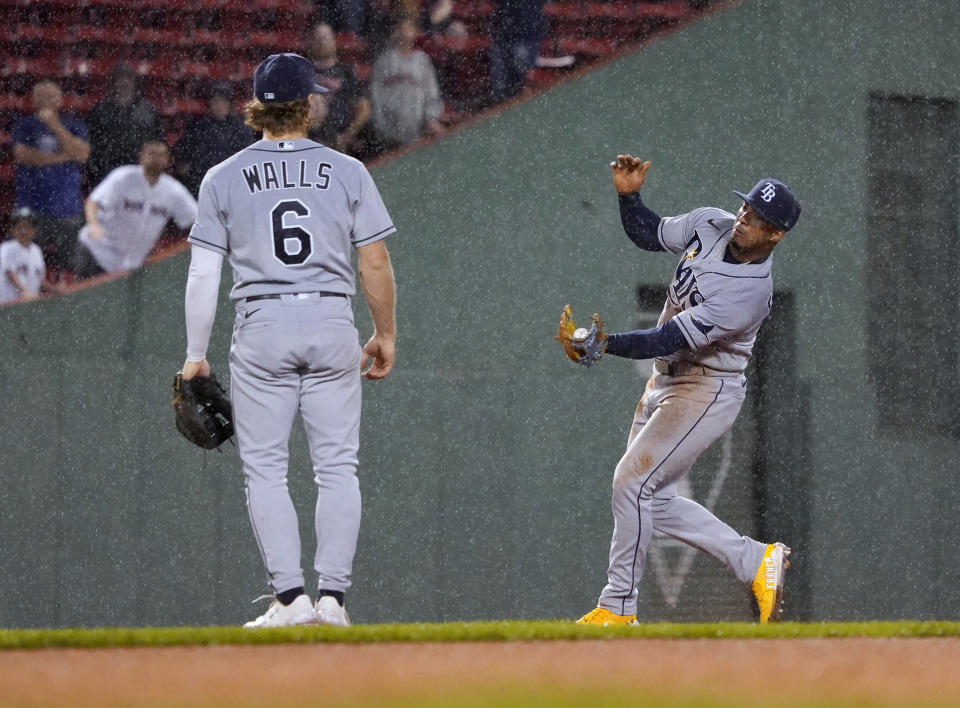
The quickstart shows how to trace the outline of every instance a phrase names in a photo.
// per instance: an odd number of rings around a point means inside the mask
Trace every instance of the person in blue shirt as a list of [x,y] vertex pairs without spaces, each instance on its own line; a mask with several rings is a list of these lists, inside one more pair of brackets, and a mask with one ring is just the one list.
[[34,113],[17,119],[12,130],[13,156],[16,164],[15,203],[16,208],[28,207],[38,215],[36,241],[43,248],[48,265],[54,269],[68,268],[79,230],[83,224],[83,197],[81,189],[81,166],[89,158],[90,152],[86,124],[79,118],[60,111],[64,98],[59,87],[51,81],[41,81],[34,86],[31,97]]
[[490,68],[491,98],[494,103],[499,103],[520,94],[525,85],[528,71],[535,64],[540,44],[549,29],[549,25],[544,14],[544,0],[494,0],[490,24],[491,39],[490,54]]

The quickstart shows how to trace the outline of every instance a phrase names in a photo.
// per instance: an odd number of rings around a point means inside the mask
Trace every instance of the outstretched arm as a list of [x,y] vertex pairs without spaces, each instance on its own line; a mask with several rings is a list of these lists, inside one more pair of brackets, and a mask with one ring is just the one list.
[[625,232],[635,245],[645,250],[652,251],[666,251],[659,241],[658,232],[661,217],[644,204],[638,191],[627,195],[619,194],[619,202],[621,221]]
[[99,220],[99,212],[101,205],[93,199],[89,198],[84,202],[84,213],[88,230],[89,236],[96,240],[105,237],[105,231]]
[[611,163],[613,174],[613,183],[618,192],[621,220],[625,233],[638,247],[652,251],[662,251],[666,249],[659,243],[658,232],[661,217],[644,204],[639,193],[640,187],[644,184],[646,173],[652,163],[627,155],[618,155],[617,160]]
[[673,320],[669,320],[660,327],[644,330],[637,330],[625,333],[611,334],[606,341],[605,354],[635,359],[648,359],[669,355],[689,346],[679,327]]

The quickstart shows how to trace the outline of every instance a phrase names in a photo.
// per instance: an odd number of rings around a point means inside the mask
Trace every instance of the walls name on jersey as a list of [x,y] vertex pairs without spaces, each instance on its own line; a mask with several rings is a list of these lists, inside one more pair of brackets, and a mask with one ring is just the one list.
[[301,188],[313,188],[323,190],[328,188],[330,180],[331,164],[324,162],[318,164],[314,174],[308,175],[307,161],[279,160],[275,161],[267,161],[242,168],[241,171],[250,193],[255,194],[261,191]]
[[671,288],[677,303],[683,309],[696,306],[705,300],[697,288],[697,283],[692,266],[687,264],[701,252],[703,247],[699,234],[695,231],[692,239],[687,243],[686,252],[677,267],[675,275],[675,280]]

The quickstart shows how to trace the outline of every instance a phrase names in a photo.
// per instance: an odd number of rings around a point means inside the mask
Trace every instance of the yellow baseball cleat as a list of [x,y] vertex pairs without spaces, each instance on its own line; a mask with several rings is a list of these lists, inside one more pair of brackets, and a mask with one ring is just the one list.
[[791,565],[787,559],[792,550],[782,543],[767,544],[763,559],[751,584],[751,588],[757,602],[760,613],[760,623],[767,623],[771,621],[779,621],[782,617],[782,605],[785,570]]
[[636,620],[636,615],[630,615],[626,616],[616,614],[604,608],[598,607],[576,621],[577,624],[605,626],[630,625],[638,624]]

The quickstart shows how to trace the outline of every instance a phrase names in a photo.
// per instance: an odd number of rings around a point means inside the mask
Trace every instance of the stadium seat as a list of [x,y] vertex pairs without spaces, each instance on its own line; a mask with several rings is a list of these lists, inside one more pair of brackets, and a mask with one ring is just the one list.
[[[255,3],[238,0],[7,0],[0,5],[0,21],[6,30],[0,36],[0,132],[9,150],[10,128],[15,117],[29,110],[28,93],[37,80],[52,78],[64,88],[66,108],[84,113],[102,98],[111,72],[118,61],[130,62],[139,76],[146,96],[158,107],[168,139],[175,139],[191,116],[205,112],[204,90],[214,79],[233,83],[239,107],[249,92],[252,73],[265,53],[279,51],[306,51],[310,25],[318,7],[312,0],[259,0]],[[544,9],[550,28],[540,51],[546,55],[573,55],[577,68],[624,50],[654,33],[697,15],[689,0],[559,0],[546,3]],[[467,42],[437,38],[420,43],[454,78],[458,92],[480,104],[487,92],[489,64],[489,25],[494,6],[491,0],[454,0],[454,17],[468,26]],[[369,78],[368,45],[364,38],[346,32],[336,35],[340,59],[353,64],[361,81]],[[527,87],[541,90],[568,74],[569,68],[537,68],[528,72]],[[7,153],[0,167],[0,208],[11,204],[14,170]],[[449,121],[469,117],[470,104],[454,97],[446,116]]]

